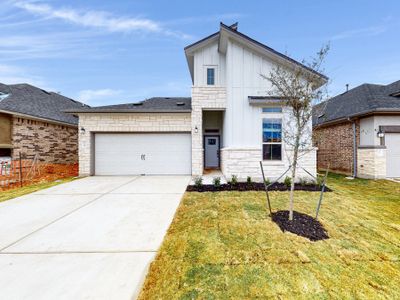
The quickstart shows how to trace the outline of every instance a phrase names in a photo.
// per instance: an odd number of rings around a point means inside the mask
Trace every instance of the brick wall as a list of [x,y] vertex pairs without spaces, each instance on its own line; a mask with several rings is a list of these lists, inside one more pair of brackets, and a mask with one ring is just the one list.
[[[314,128],[314,145],[318,148],[317,155],[317,169],[324,169],[328,168],[333,171],[346,174],[352,174],[353,170],[353,130],[351,122],[347,122],[324,127]],[[357,120],[356,123],[357,145],[359,144],[359,123]]]
[[75,127],[54,124],[18,117],[13,117],[12,124],[12,130],[13,158],[18,158],[19,152],[29,158],[33,158],[35,154],[39,154],[39,160],[48,163],[60,163],[64,164],[75,163],[78,161],[78,129]]

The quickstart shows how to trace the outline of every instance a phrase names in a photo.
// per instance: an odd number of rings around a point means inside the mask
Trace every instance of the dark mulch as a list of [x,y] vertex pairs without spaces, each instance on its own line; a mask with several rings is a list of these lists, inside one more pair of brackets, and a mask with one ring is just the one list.
[[[211,185],[203,185],[200,187],[193,185],[189,185],[186,191],[191,192],[208,192],[231,191],[265,191],[264,183],[251,183],[241,182],[234,185],[229,184],[223,184],[218,187]],[[320,192],[322,188],[318,185],[314,184],[307,184],[303,185],[299,184],[295,184],[295,190],[307,191],[316,192]],[[269,187],[269,191],[287,191],[291,188],[282,183],[276,183]],[[331,192],[331,188],[325,187],[325,192]]]
[[285,210],[286,211],[278,211],[272,214],[272,219],[280,228],[283,232],[288,231],[297,235],[307,238],[312,241],[317,241],[330,238],[327,233],[323,226],[319,221],[312,217],[308,215],[294,211],[293,220],[289,222],[289,211]]

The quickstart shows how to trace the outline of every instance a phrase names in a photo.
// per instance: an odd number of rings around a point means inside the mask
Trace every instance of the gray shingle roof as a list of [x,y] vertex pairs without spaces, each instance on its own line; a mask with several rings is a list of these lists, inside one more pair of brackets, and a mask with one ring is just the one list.
[[68,109],[74,109],[86,107],[84,104],[53,92],[49,92],[28,84],[20,84],[6,85],[0,83],[0,93],[8,94],[9,95],[2,100],[0,100],[0,110],[7,111],[11,113],[18,113],[32,116],[58,122],[66,123],[74,125],[78,125],[78,118],[70,114],[63,112]]
[[71,113],[77,112],[75,113],[92,113],[109,112],[113,113],[126,112],[148,112],[152,113],[159,112],[191,112],[191,97],[154,97],[140,102],[134,103],[130,103],[104,106],[94,107],[86,108],[88,107],[83,107],[76,109],[71,109],[67,111]]
[[344,93],[334,97],[313,107],[313,126],[320,125],[331,122],[343,120],[348,118],[375,112],[389,112],[396,111],[400,112],[400,97],[395,97],[390,95],[400,92],[400,80],[387,85],[363,84]]

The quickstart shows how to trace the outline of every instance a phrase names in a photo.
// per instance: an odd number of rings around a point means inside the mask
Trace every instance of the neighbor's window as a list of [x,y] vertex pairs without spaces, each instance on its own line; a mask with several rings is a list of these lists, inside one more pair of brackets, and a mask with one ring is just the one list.
[[282,107],[263,107],[262,110],[263,113],[282,113]]
[[213,68],[207,68],[207,85],[214,85],[215,83],[215,69]]
[[282,119],[278,118],[264,118],[263,121],[263,160],[282,160]]

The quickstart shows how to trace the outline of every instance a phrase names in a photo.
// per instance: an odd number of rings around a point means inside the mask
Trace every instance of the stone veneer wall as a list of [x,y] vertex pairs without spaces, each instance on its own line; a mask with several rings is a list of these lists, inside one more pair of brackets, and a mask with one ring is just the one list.
[[357,175],[361,178],[374,179],[381,179],[386,177],[386,147],[359,147],[357,151],[358,160],[357,163],[358,167],[358,171]]
[[79,172],[80,176],[93,175],[93,159],[92,155],[94,147],[93,142],[93,134],[96,132],[191,132],[191,118],[190,113],[81,113],[79,116],[79,128],[84,127],[85,133],[79,133]]
[[[221,170],[228,180],[230,179],[232,175],[236,175],[240,181],[245,181],[248,175],[255,181],[262,181],[262,175],[259,163],[262,158],[262,149],[249,148],[245,149],[233,149],[225,148],[221,150]],[[288,164],[284,156],[282,161],[263,161],[263,167],[266,178],[270,180],[275,180],[287,170]],[[314,176],[316,175],[316,167],[315,163],[316,159],[316,147],[306,152],[299,161],[299,165],[300,165]],[[298,168],[296,178],[297,182],[301,178],[305,178],[310,181],[314,179],[302,169]],[[283,156],[290,155],[292,154],[288,151],[284,151]],[[280,180],[283,181],[285,176]],[[289,172],[287,176],[291,175]]]
[[13,159],[18,158],[20,152],[25,157],[32,158],[38,153],[40,162],[65,164],[76,163],[78,160],[78,131],[77,127],[56,124],[19,117],[13,117],[12,124],[12,139],[13,149],[12,153]]
[[[201,176],[203,172],[204,155],[203,144],[203,137],[202,114],[203,110],[224,110],[226,107],[226,87],[192,87],[192,112],[191,117],[192,129],[192,175]],[[197,126],[197,132],[195,131]]]
[[[317,169],[328,169],[340,173],[351,175],[353,171],[353,130],[351,122],[347,122],[324,127],[314,128],[314,146],[318,147],[317,156]],[[357,120],[356,123],[357,145],[359,145],[360,129],[359,123]]]

